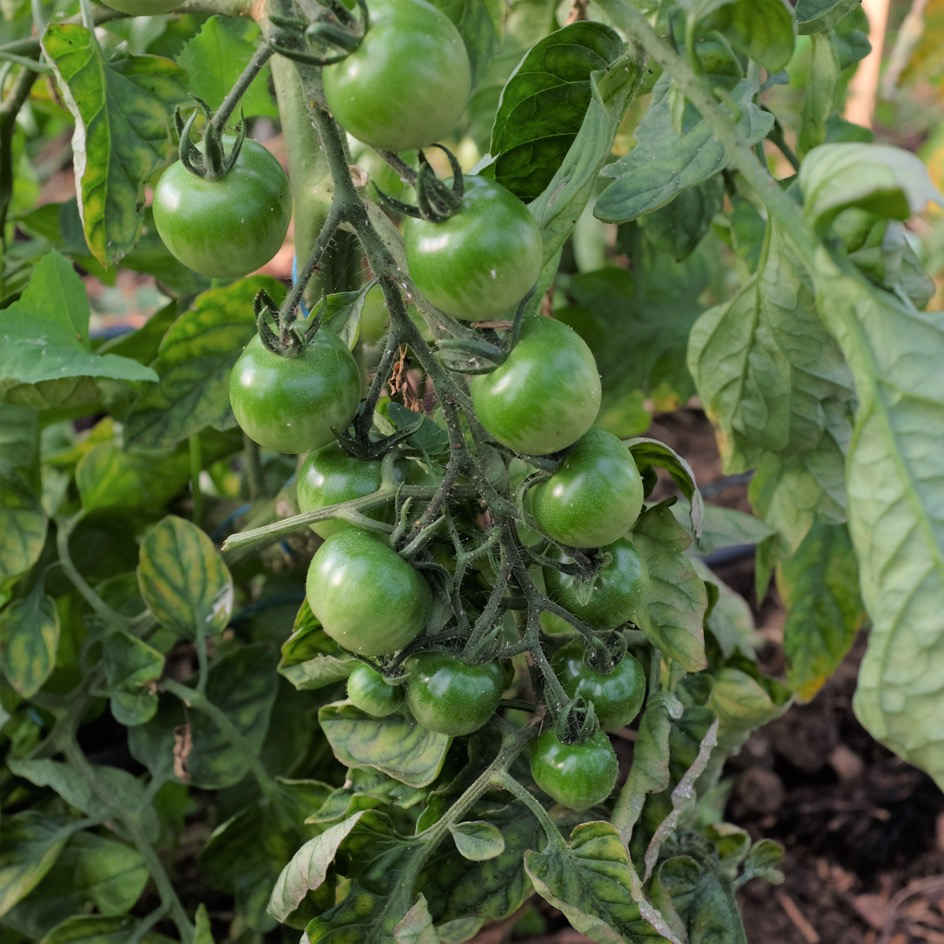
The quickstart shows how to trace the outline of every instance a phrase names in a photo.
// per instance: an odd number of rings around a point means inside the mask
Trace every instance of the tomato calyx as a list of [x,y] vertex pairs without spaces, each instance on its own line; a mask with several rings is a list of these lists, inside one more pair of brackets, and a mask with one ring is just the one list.
[[612,631],[595,637],[591,640],[585,640],[584,664],[591,669],[603,675],[610,675],[625,656],[628,648],[625,637],[621,632]]
[[422,149],[418,151],[419,170],[414,183],[417,194],[417,205],[411,204],[395,199],[374,184],[376,195],[379,202],[388,209],[400,214],[434,223],[441,223],[453,216],[461,209],[465,188],[464,180],[460,164],[454,154],[442,144],[429,145],[442,151],[448,159],[452,175],[451,183],[447,184],[438,178]]
[[565,744],[577,744],[582,743],[593,737],[599,727],[598,721],[593,703],[581,696],[578,697],[562,708],[557,718],[555,726],[555,732],[559,740]]
[[[270,22],[275,28],[269,43],[276,52],[298,62],[321,67],[340,62],[359,48],[370,26],[370,14],[365,0],[357,0],[360,16],[360,21],[342,3],[335,0],[325,0],[321,11],[313,23],[301,19],[276,15],[270,16]],[[325,51],[317,55],[311,47],[319,48]]]
[[[178,156],[181,162],[188,171],[196,176],[211,180],[217,180],[226,176],[234,167],[246,137],[245,122],[241,120],[237,125],[235,141],[227,154],[218,125],[212,119],[208,104],[204,100],[196,97],[196,106],[185,120],[179,108],[175,109],[174,120],[178,135]],[[202,114],[206,121],[202,137],[202,149],[193,144],[192,135],[195,120]]]

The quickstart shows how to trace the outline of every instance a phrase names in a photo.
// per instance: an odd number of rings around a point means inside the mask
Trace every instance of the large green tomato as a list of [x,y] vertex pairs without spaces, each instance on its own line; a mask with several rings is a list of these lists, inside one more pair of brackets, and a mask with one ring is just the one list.
[[504,684],[504,672],[499,663],[472,665],[446,653],[438,652],[422,653],[410,660],[406,696],[407,704],[413,716],[420,725],[428,730],[453,736],[466,735],[482,727],[492,716],[500,700]]
[[558,321],[544,317],[534,317],[526,322],[517,343],[504,362],[487,374],[470,377],[469,388],[476,413],[485,430],[502,444],[520,453],[538,455],[555,452],[571,445],[591,427],[599,411],[601,396],[600,378],[592,352],[575,331]]
[[387,717],[399,709],[403,699],[403,688],[389,683],[377,672],[369,666],[361,664],[352,669],[347,681],[347,695],[352,704],[365,713],[376,718]]
[[[250,273],[270,260],[283,244],[291,215],[292,205],[288,178],[277,160],[259,143],[247,138],[243,143],[234,167],[222,178],[211,180],[193,174],[178,160],[161,177],[154,192],[153,217],[158,234],[172,255],[192,270],[211,278],[235,279]],[[231,147],[234,140],[224,136],[224,146]]]
[[578,576],[564,573],[552,567],[545,567],[544,575],[549,596],[576,615],[597,628],[613,628],[629,621],[638,622],[645,620],[649,580],[648,572],[645,563],[632,543],[627,538],[621,538],[606,547],[602,552],[604,561],[592,580],[582,580]]
[[613,790],[618,776],[618,760],[607,735],[599,729],[588,739],[579,743],[563,743],[552,728],[542,732],[533,746],[530,763],[532,776],[538,787],[562,805],[579,812],[603,802]]
[[425,628],[432,602],[429,586],[417,570],[386,544],[361,529],[349,529],[329,537],[313,556],[307,575],[306,594],[309,606],[327,634],[345,648],[357,654],[370,657],[390,654],[406,646]]
[[631,528],[641,511],[644,495],[642,479],[628,448],[614,435],[600,428],[593,428],[572,446],[560,467],[553,475],[530,490],[528,496],[531,511],[542,531],[554,540],[568,546],[580,548],[602,547],[615,541]]
[[342,61],[323,68],[324,96],[337,121],[353,136],[375,148],[397,151],[426,146],[450,134],[464,111],[471,87],[471,71],[465,45],[459,32],[447,16],[425,0],[375,0],[370,5],[370,26],[360,46]]
[[342,341],[330,330],[322,327],[300,356],[285,358],[266,349],[257,335],[252,338],[238,358],[230,374],[229,388],[230,402],[238,424],[249,437],[263,447],[277,451],[297,454],[326,444],[334,438],[334,431],[344,430],[353,418],[361,396],[361,379],[356,361]]
[[608,672],[600,671],[585,661],[585,651],[582,643],[576,640],[567,644],[556,653],[552,661],[553,668],[565,691],[573,698],[580,696],[593,704],[600,726],[606,731],[618,731],[631,723],[640,711],[646,694],[646,679],[644,669],[633,656],[627,654]]
[[[308,454],[298,473],[296,490],[299,509],[303,512],[315,511],[325,507],[368,495],[380,489],[382,472],[381,462],[376,460],[363,460],[350,456],[334,443],[330,443]],[[338,517],[312,523],[310,527],[317,534],[324,538],[338,532],[355,526]],[[369,515],[378,513],[375,509],[364,513]]]
[[513,194],[498,183],[476,176],[468,176],[464,178],[465,191],[459,211],[440,223],[408,217],[402,228],[409,273],[419,291],[441,310],[459,319],[483,321],[508,315],[536,282],[542,265],[542,236],[536,222],[524,204]]

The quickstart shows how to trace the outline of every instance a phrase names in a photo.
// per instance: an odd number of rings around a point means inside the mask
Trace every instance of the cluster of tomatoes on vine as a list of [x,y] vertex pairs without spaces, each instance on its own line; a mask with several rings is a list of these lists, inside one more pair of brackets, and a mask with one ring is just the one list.
[[[527,571],[509,571],[488,614],[497,627],[476,659],[456,650],[456,620],[434,616],[461,541],[481,538],[490,525],[482,504],[451,490],[442,496],[443,511],[426,540],[396,547],[409,530],[405,507],[392,497],[359,523],[345,516],[316,521],[311,527],[323,540],[309,567],[306,588],[309,606],[329,637],[364,660],[348,676],[349,702],[372,718],[405,712],[427,730],[457,737],[479,730],[493,716],[513,680],[509,661],[495,658],[509,634],[524,652],[520,595],[543,593],[590,632],[567,643],[552,656],[554,674],[568,701],[546,698],[557,716],[533,744],[530,766],[537,785],[560,803],[581,810],[603,801],[615,786],[618,764],[606,732],[621,729],[638,715],[646,690],[645,673],[616,630],[640,617],[647,572],[629,534],[643,507],[644,487],[631,453],[618,438],[594,425],[601,402],[600,377],[591,350],[570,327],[546,317],[521,318],[522,304],[539,277],[543,260],[541,232],[526,206],[513,193],[484,176],[464,176],[453,158],[453,181],[438,181],[421,153],[417,207],[386,200],[406,216],[402,226],[409,279],[433,306],[459,322],[499,322],[515,314],[512,344],[488,328],[501,357],[465,380],[472,411],[466,422],[480,426],[503,459],[489,486],[519,502],[514,535]],[[268,326],[264,310],[259,332],[243,350],[230,375],[230,402],[240,428],[262,448],[304,456],[296,478],[300,510],[315,511],[413,480],[444,484],[442,469],[419,474],[402,441],[383,457],[348,448],[353,438],[344,435],[363,406],[362,372],[347,345],[324,324],[313,331],[303,318]],[[280,52],[321,65],[325,104],[344,130],[378,151],[397,152],[428,146],[455,128],[470,93],[470,68],[462,38],[449,18],[424,0],[378,0],[357,19],[339,4]],[[213,278],[238,279],[266,262],[281,246],[292,211],[288,182],[277,160],[252,139],[219,137],[209,121],[201,149],[190,143],[190,124],[181,129],[181,158],[160,179],[154,198],[154,223],[169,250],[188,267]],[[489,547],[459,591],[462,603],[480,613],[503,565]],[[335,46],[340,54],[320,59],[301,48],[312,41]],[[386,522],[390,540],[368,525]]]

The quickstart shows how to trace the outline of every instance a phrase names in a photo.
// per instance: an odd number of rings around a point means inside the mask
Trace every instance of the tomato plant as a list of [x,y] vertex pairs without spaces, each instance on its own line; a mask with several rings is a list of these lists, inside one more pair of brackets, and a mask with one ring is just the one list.
[[[870,627],[854,708],[865,729],[943,783],[940,717],[944,646],[942,324],[932,305],[944,226],[924,205],[941,198],[920,160],[896,145],[892,101],[883,103],[882,140],[842,115],[846,85],[868,48],[866,14],[851,0],[661,2],[196,0],[190,3],[8,0],[0,19],[0,742],[4,766],[0,852],[0,940],[3,944],[426,941],[528,933],[514,918],[533,897],[552,926],[611,941],[746,941],[735,891],[750,880],[780,881],[778,846],[725,821],[725,761],[759,727],[818,692],[866,621]],[[755,609],[725,579],[724,561],[748,547],[757,606],[774,580],[784,608],[783,673],[771,678],[756,657]],[[686,457],[692,424],[712,422],[723,469],[704,491]],[[902,139],[937,141],[935,107],[925,94]]]

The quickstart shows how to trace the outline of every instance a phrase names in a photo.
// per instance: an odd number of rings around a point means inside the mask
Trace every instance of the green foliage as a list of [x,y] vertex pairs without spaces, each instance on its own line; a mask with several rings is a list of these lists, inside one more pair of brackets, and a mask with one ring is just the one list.
[[[361,39],[339,6],[334,21],[311,23],[314,11],[208,0],[201,12],[113,18],[65,9],[33,25],[29,3],[6,3],[0,28],[0,236],[0,748],[5,759],[0,864],[0,941],[47,944],[288,944],[459,944],[540,896],[582,934],[607,942],[745,943],[734,891],[748,880],[782,881],[780,847],[722,820],[720,771],[753,730],[814,695],[845,656],[861,623],[872,624],[854,709],[873,735],[944,784],[940,735],[944,582],[942,330],[924,250],[904,223],[940,197],[919,160],[839,118],[852,68],[868,52],[864,13],[850,0],[670,0],[661,4],[601,0],[575,22],[548,0],[433,0],[457,28],[472,66],[473,92],[450,145],[461,166],[506,185],[512,213],[538,227],[529,268],[503,249],[508,270],[537,280],[521,304],[463,309],[462,323],[431,305],[400,234],[405,206],[387,205],[350,165],[343,129],[323,107],[319,56],[339,54]],[[300,268],[312,277],[291,291],[267,274],[210,282],[179,263],[162,244],[146,204],[197,98],[217,116],[196,115],[189,143],[209,148],[243,116],[280,122],[291,172]],[[370,461],[377,490],[296,516],[296,461],[245,438],[231,408],[229,374],[249,340],[281,367],[303,365],[316,328],[337,334],[330,358],[347,357],[352,421],[332,431],[348,462]],[[563,547],[537,531],[535,495],[552,490],[561,464],[591,422],[621,437],[641,475],[645,504],[632,529],[605,547]],[[615,663],[633,664],[641,706],[625,779],[587,812],[573,790],[545,795],[528,760],[533,741],[600,750],[609,787],[617,767],[604,716],[556,672],[569,651],[600,681]],[[715,423],[725,473],[749,473],[752,514],[705,503],[686,458],[645,432],[652,414],[697,403]],[[787,685],[758,670],[752,608],[709,568],[712,553],[753,545],[759,597],[774,573],[786,606]],[[548,344],[535,365],[514,346],[541,326],[579,347],[587,383],[561,368],[505,429],[470,392],[486,389],[497,416],[511,368],[559,365],[563,343]],[[304,582],[327,517],[383,558],[368,584],[341,580],[330,565],[307,601]],[[400,651],[379,642],[396,627],[396,599],[349,619],[368,592],[383,589],[391,560],[429,589]],[[412,153],[396,194],[428,218],[452,217],[471,196],[444,188]],[[76,199],[37,200],[71,130]],[[344,697],[355,666],[393,693],[375,718]],[[107,340],[97,332],[131,278],[138,329]],[[312,447],[290,410],[256,441]],[[476,732],[457,708],[480,697],[465,681],[490,676],[486,721]],[[272,99],[256,17],[275,13],[264,35],[279,46]],[[421,662],[429,703],[454,715],[436,721],[406,694]],[[385,87],[374,102],[403,125],[416,103]],[[232,248],[220,232],[202,250],[223,264]],[[456,173],[431,146],[423,151],[442,177]],[[367,328],[367,291],[387,304]],[[454,667],[450,690],[436,689],[438,665]],[[587,409],[572,429],[562,420],[579,400]],[[421,64],[397,63],[406,82]],[[424,234],[451,230],[426,219]]]

